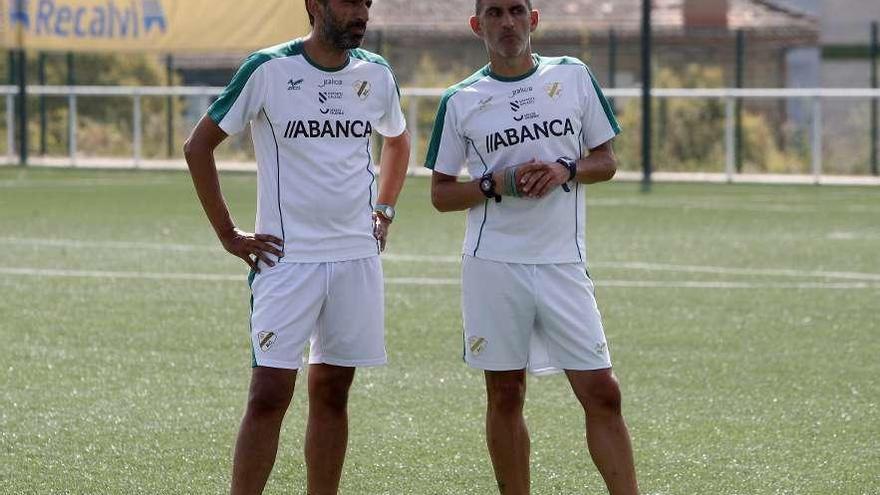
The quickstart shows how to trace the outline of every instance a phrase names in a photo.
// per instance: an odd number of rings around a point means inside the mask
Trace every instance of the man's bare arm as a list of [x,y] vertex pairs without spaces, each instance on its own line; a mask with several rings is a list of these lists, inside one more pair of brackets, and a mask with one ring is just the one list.
[[280,257],[283,252],[272,244],[280,246],[284,243],[275,236],[246,233],[236,228],[221,190],[219,178],[214,157],[214,151],[227,137],[226,133],[212,120],[206,115],[199,122],[186,142],[184,148],[184,153],[197,194],[204,210],[215,232],[226,250],[245,261],[253,269],[257,271],[257,259],[261,260],[271,267],[275,264],[265,255],[266,251]]
[[612,179],[616,173],[617,169],[617,160],[613,150],[612,140],[607,142],[591,150],[587,157],[581,157],[578,161],[578,170],[575,179],[578,183],[590,184],[608,181]]
[[[410,149],[410,134],[406,131],[399,136],[390,138],[385,136],[382,148],[379,176],[379,187],[377,204],[395,206],[405,181],[409,163]],[[384,250],[387,238],[390,222],[381,215],[374,214],[374,234],[380,244],[380,249]]]
[[431,197],[433,206],[439,211],[444,212],[467,210],[483,202],[488,198],[480,191],[478,181],[459,182],[457,177],[434,171],[432,176]]
[[[467,182],[460,182],[456,177],[434,171],[432,178],[432,186],[431,191],[432,203],[438,211],[443,212],[467,210],[481,203],[487,199],[479,187],[479,180],[474,180]],[[513,194],[510,189],[517,188],[517,195],[524,195],[521,185],[522,178],[541,169],[541,165],[533,161],[493,172],[492,176],[495,182],[495,191],[500,195]],[[508,172],[514,170],[513,174],[515,185],[509,188],[507,184]]]

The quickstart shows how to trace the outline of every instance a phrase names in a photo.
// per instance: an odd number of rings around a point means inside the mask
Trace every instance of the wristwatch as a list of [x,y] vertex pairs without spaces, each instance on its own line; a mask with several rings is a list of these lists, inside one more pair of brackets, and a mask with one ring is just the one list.
[[494,178],[491,172],[488,172],[480,178],[479,183],[479,187],[481,191],[486,197],[490,199],[494,199],[496,203],[500,203],[502,199],[501,195],[498,194],[495,189],[496,185]]
[[[556,162],[564,166],[568,169],[569,173],[569,177],[567,182],[574,180],[577,174],[577,161],[567,157],[559,157]],[[563,183],[562,186],[565,192],[570,192],[570,188],[569,188],[567,183]]]
[[390,205],[382,204],[378,204],[374,206],[373,211],[384,218],[390,223],[393,222],[396,213],[394,207]]

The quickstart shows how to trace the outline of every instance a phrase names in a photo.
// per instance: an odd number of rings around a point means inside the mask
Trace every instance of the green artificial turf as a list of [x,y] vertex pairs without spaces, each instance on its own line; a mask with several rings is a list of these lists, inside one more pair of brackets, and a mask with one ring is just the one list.
[[[874,188],[656,184],[651,194],[640,193],[637,184],[615,183],[587,187],[589,262],[622,390],[643,494],[880,494],[880,190]],[[0,494],[222,493],[228,489],[231,451],[243,408],[250,371],[246,266],[222,251],[199,206],[187,173],[0,169]],[[351,395],[351,439],[340,493],[351,495],[400,494],[492,494],[496,489],[483,438],[484,393],[482,376],[461,362],[461,328],[457,258],[464,229],[464,214],[438,214],[430,205],[427,179],[410,178],[402,195],[386,258],[388,367],[359,371]],[[603,486],[584,446],[583,414],[562,376],[530,379],[526,414],[532,437],[532,494],[604,493]],[[304,493],[303,439],[306,397],[301,376],[266,494]],[[241,227],[253,227],[256,179],[252,174],[225,174],[222,186]],[[446,285],[402,283],[402,279],[430,279]]]

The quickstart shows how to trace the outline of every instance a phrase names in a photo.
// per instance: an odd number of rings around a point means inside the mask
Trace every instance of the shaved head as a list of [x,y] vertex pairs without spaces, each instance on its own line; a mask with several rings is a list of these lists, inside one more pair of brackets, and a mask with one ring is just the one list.
[[[484,0],[476,0],[475,3],[475,12],[478,17],[481,13],[482,9],[482,5]],[[525,0],[527,6],[530,11],[532,8],[532,1],[530,0]]]

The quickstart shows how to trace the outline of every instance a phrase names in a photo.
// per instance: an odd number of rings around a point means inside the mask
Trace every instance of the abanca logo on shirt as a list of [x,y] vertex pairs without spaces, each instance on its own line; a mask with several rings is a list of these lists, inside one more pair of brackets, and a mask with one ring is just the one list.
[[560,137],[568,135],[575,135],[574,126],[570,119],[566,118],[564,122],[558,119],[541,123],[534,123],[530,125],[523,125],[517,128],[508,128],[503,131],[490,134],[485,137],[486,148],[489,153],[493,153],[500,149],[524,143],[530,141],[536,141],[544,138],[555,137]]
[[369,121],[365,122],[360,120],[332,121],[327,121],[309,120],[307,121],[296,120],[292,121],[288,121],[283,137],[288,139],[305,138],[363,138],[371,136],[372,132],[372,127]]

